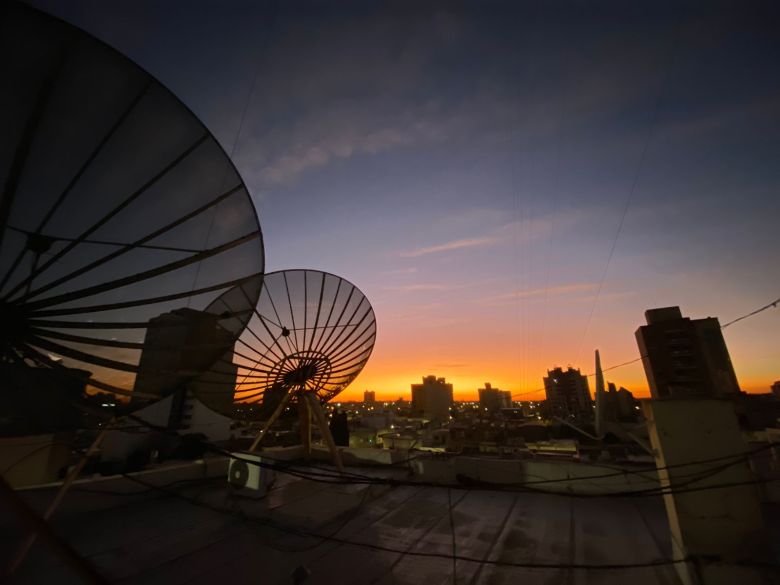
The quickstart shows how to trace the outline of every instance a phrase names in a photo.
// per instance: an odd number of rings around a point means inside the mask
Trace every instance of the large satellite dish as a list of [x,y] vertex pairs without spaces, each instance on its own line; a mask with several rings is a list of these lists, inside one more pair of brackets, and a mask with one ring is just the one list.
[[[258,219],[248,191],[228,156],[195,115],[161,84],[123,55],[73,26],[16,2],[3,2],[0,11],[0,129],[0,361],[1,423],[29,430],[46,425],[39,416],[56,400],[134,409],[175,391],[208,368],[233,345],[255,306],[261,290],[265,255]],[[231,302],[231,312],[213,310],[215,298],[240,285],[242,294]]]
[[[371,355],[376,336],[376,322],[373,310],[367,298],[356,286],[342,278],[322,271],[301,269],[280,271],[266,274],[257,306],[234,347],[204,375],[191,385],[197,397],[207,406],[230,417],[251,420],[267,420],[281,405],[298,403],[305,397],[313,397],[321,404],[330,400],[347,387],[359,374]],[[246,303],[243,286],[238,286],[215,301],[209,310],[214,313],[240,314]]]

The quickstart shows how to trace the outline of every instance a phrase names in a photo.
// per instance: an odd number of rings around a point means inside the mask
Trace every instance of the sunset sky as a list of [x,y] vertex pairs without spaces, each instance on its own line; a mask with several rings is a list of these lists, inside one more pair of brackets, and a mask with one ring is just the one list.
[[[188,104],[233,156],[259,208],[269,269],[312,268],[332,272],[353,282],[367,295],[377,313],[378,335],[373,357],[343,399],[357,398],[368,388],[383,398],[408,397],[410,385],[429,373],[452,381],[457,398],[472,398],[485,381],[535,400],[547,368],[570,365],[592,373],[594,348],[600,349],[604,367],[638,358],[634,333],[648,308],[679,304],[687,317],[716,316],[724,323],[780,297],[780,74],[780,9],[776,2],[709,3],[686,9],[678,3],[574,2],[306,3],[296,2],[122,2],[34,0],[33,4],[87,30],[137,61]],[[780,375],[780,310],[773,308],[723,331],[744,390],[765,391]],[[643,396],[647,387],[640,362],[607,373],[606,378]]]

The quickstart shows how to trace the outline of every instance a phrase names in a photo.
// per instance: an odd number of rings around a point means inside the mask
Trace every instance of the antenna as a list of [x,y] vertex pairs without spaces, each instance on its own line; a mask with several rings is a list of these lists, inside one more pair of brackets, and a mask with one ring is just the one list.
[[[246,311],[254,307],[262,285],[264,254],[259,222],[246,186],[221,146],[191,111],[155,79],[122,54],[75,27],[22,4],[6,1],[0,9],[0,72],[5,88],[0,94],[0,315],[0,389],[11,404],[10,431],[45,432],[61,423],[61,417],[39,415],[46,405],[75,403],[86,408],[134,410],[166,396],[209,367],[231,346],[241,330],[234,316],[209,312],[213,299],[240,284]],[[75,427],[84,426],[84,412],[72,408]]]
[[[255,450],[267,431],[284,410],[297,404],[301,412],[303,444],[309,450],[308,422],[313,414],[340,467],[322,406],[346,388],[359,374],[371,355],[376,337],[376,322],[373,310],[367,298],[355,285],[335,275],[320,271],[299,269],[274,272],[266,274],[258,303],[233,349],[190,385],[195,395],[207,406],[232,418],[267,421],[249,451]],[[219,298],[209,309],[213,313],[239,314],[245,305],[240,285]]]

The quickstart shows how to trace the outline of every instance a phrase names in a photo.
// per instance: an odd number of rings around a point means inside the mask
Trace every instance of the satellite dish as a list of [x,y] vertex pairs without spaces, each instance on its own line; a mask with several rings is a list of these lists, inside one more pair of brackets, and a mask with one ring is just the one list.
[[[320,405],[330,400],[346,388],[358,375],[370,357],[376,337],[376,322],[373,310],[367,298],[355,285],[335,275],[315,270],[286,270],[266,274],[257,307],[233,348],[207,372],[191,384],[194,394],[207,406],[230,417],[248,420],[267,420],[281,404],[296,404],[306,397],[315,397]],[[246,300],[239,285],[218,299],[208,310],[213,313],[238,314],[245,305]]]
[[[120,53],[75,27],[16,2],[5,2],[0,9],[0,74],[4,88],[0,95],[0,294],[0,392],[4,393],[2,419],[29,430],[45,426],[39,411],[53,408],[52,399],[131,411],[171,393],[207,369],[233,345],[256,304],[262,285],[264,250],[258,219],[246,186],[221,146],[190,110],[154,78]],[[242,297],[231,299],[231,313],[211,311],[214,299],[240,285]]]

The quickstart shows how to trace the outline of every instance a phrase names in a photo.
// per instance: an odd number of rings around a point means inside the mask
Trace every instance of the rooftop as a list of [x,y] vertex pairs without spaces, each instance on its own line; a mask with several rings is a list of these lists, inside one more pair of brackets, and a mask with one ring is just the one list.
[[[267,493],[229,488],[225,479],[227,460],[221,458],[142,472],[131,476],[79,481],[52,520],[52,526],[112,582],[123,583],[294,583],[291,573],[302,566],[310,573],[304,583],[404,584],[409,583],[529,584],[556,583],[679,583],[673,565],[624,568],[574,568],[570,565],[641,564],[671,558],[668,525],[660,497],[579,499],[556,495],[444,488],[424,485],[366,485],[325,483],[279,473]],[[47,547],[37,542],[14,578],[16,583],[76,583],[80,582]],[[0,531],[0,561],[5,563],[19,541],[21,527],[13,523]],[[408,479],[409,469],[385,466],[350,470],[378,477]],[[54,486],[21,491],[27,501],[40,510],[52,499]],[[13,515],[4,510],[0,517],[8,519]]]

